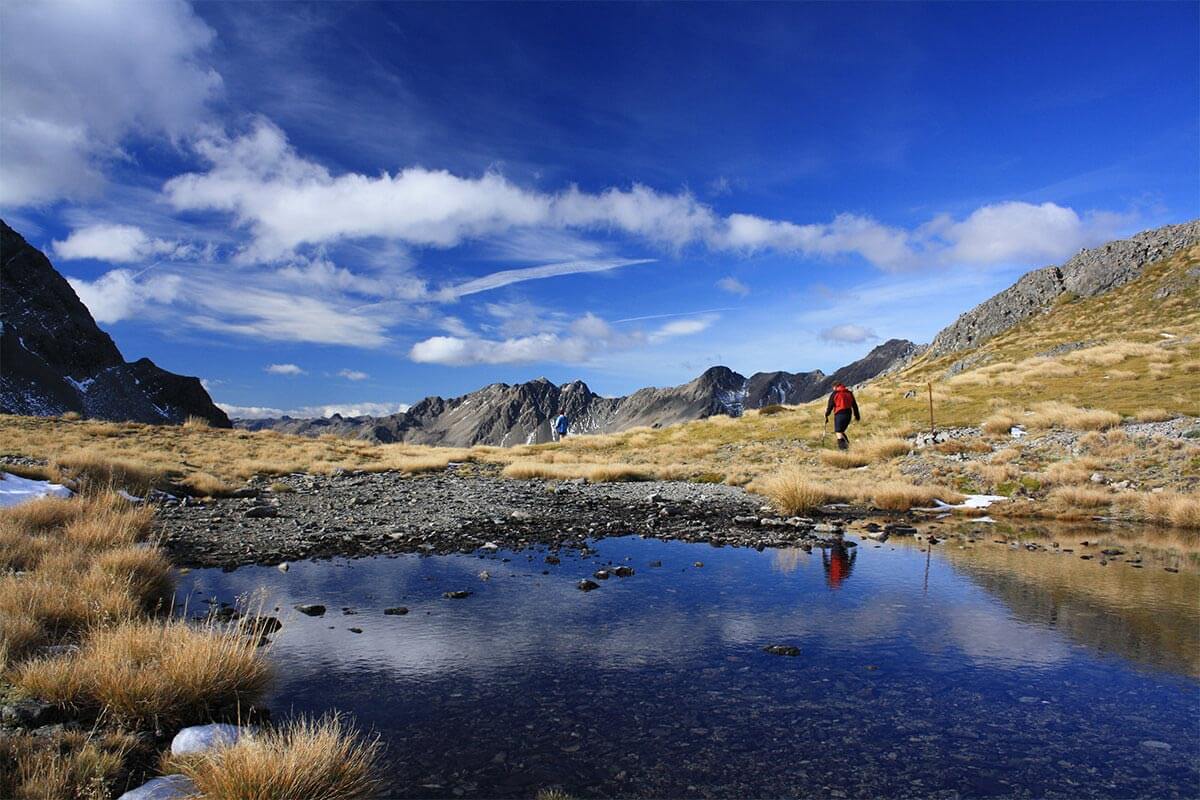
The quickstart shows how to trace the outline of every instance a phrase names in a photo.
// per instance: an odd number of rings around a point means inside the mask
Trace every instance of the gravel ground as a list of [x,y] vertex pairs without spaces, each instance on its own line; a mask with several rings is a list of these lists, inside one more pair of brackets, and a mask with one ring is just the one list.
[[566,548],[586,548],[588,539],[608,535],[643,534],[660,538],[748,546],[821,546],[824,534],[840,529],[844,520],[858,515],[852,508],[831,508],[818,519],[778,519],[764,505],[764,499],[728,485],[677,482],[589,483],[570,481],[517,481],[482,475],[463,476],[450,472],[414,477],[391,473],[320,476],[296,475],[283,479],[294,492],[270,492],[265,481],[255,484],[252,496],[166,506],[161,509],[163,545],[180,566],[233,566],[250,563],[268,564],[306,558],[404,552],[469,552],[491,545],[514,550],[537,543]]

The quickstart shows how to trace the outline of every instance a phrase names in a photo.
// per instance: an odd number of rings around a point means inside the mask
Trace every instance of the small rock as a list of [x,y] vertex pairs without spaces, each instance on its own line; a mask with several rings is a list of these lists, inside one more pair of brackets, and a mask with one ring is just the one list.
[[406,615],[410,610],[406,607],[400,606],[398,607],[390,607],[383,610],[384,615]]
[[582,579],[577,585],[578,589],[585,592],[591,591],[599,588],[599,584],[587,579]]
[[704,565],[702,561],[697,561],[695,562],[694,563],[694,567],[698,568],[702,568]]
[[282,572],[286,573],[290,569],[288,562],[284,561],[277,565],[277,569]]
[[635,574],[634,568],[624,565],[616,567],[613,571],[613,574],[622,578],[631,576]]
[[662,567],[662,560],[656,560],[650,562],[648,566],[652,568],[658,568]]
[[1145,740],[1140,743],[1143,748],[1154,750],[1170,751],[1172,747],[1169,743],[1153,740]]
[[0,721],[8,725],[30,728],[38,727],[51,722],[54,716],[55,709],[52,704],[32,699],[21,699],[10,703],[0,706]]
[[171,741],[171,754],[177,755],[203,752],[217,747],[230,745],[236,742],[242,733],[242,728],[236,725],[220,723],[187,727],[179,731]]
[[363,629],[356,627],[355,627],[348,628],[349,631],[356,634],[360,634],[363,633]]
[[272,518],[278,516],[278,509],[273,506],[255,506],[246,511],[244,517],[254,519],[261,518]]
[[466,590],[456,590],[454,591],[448,591],[443,593],[443,597],[447,599],[464,599],[472,595],[473,592]]
[[557,556],[553,555],[548,555],[545,559],[545,563],[555,565],[561,563],[561,559]]
[[282,628],[282,624],[278,618],[271,616],[259,616],[244,618],[240,624],[241,630],[247,634],[255,634],[261,636],[268,636],[276,632]]
[[609,577],[609,571],[601,569],[596,571],[592,576],[598,580],[607,580]]
[[799,656],[801,651],[798,647],[791,645],[774,644],[776,645],[769,645],[763,648],[764,652],[774,655],[783,656],[791,656],[789,657]]
[[318,617],[324,615],[326,611],[326,606],[319,604],[301,604],[295,606],[295,609],[301,613],[309,616]]
[[486,581],[490,579],[490,574],[487,570],[483,570],[477,575],[481,580]]

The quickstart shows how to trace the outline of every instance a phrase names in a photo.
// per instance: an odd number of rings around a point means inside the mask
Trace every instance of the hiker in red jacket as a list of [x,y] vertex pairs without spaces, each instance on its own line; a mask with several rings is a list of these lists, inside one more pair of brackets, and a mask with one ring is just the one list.
[[834,428],[837,439],[838,448],[844,450],[848,449],[849,441],[845,432],[850,422],[851,413],[856,421],[861,421],[860,415],[856,400],[852,392],[842,383],[836,383],[828,401],[825,416],[827,422],[831,412],[834,416]]

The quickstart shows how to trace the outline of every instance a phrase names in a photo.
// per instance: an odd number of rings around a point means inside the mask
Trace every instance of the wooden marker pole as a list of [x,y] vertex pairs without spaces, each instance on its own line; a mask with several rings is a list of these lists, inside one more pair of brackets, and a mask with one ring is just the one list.
[[927,383],[929,401],[930,421],[930,426],[931,434],[935,434],[932,387],[932,382]]

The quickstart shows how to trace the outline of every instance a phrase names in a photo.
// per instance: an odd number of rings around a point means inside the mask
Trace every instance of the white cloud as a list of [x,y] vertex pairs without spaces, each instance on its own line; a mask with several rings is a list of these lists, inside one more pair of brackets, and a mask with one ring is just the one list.
[[1036,205],[1020,202],[1006,202],[980,207],[962,221],[955,221],[946,215],[939,216],[922,227],[917,233],[946,246],[942,259],[954,263],[990,264],[995,263],[1022,263],[1059,261],[1085,247],[1114,237],[1122,217],[1110,214],[1092,214],[1082,218],[1076,211],[1049,202]]
[[285,415],[283,409],[270,407],[252,406],[242,406],[219,402],[214,403],[230,417],[238,419],[254,419],[275,418]]
[[649,339],[652,343],[675,337],[694,335],[708,329],[713,323],[719,319],[719,315],[712,314],[702,316],[689,319],[676,320],[665,324],[650,334]]
[[290,363],[283,363],[281,364],[271,364],[263,368],[268,374],[291,376],[297,376],[306,374],[306,371],[297,365]]
[[418,342],[410,348],[409,357],[416,362],[460,366],[484,364],[554,362],[561,363],[584,363],[599,354],[625,349],[646,340],[640,333],[625,334],[613,330],[609,323],[589,312],[566,325],[553,321],[542,321],[548,330],[521,336],[514,336],[503,339],[490,339],[480,336],[434,336]]
[[339,376],[351,381],[361,381],[369,378],[369,374],[362,371],[347,369],[342,369],[337,374]]
[[67,279],[76,293],[98,323],[111,324],[137,315],[152,303],[166,304],[172,302],[179,294],[182,282],[176,275],[151,275],[140,279],[128,269],[117,269],[106,273],[94,281],[72,278]]
[[182,243],[159,239],[152,239],[139,227],[131,225],[109,224],[95,224],[72,231],[66,240],[52,242],[55,255],[66,260],[81,259],[92,259],[117,263],[142,262],[156,257],[185,258],[195,254],[195,249]]
[[833,343],[861,343],[874,340],[878,338],[872,330],[863,326],[855,324],[840,324],[822,330],[819,335],[821,339]]
[[745,283],[732,276],[727,276],[720,279],[716,282],[716,286],[726,292],[744,297],[750,295],[750,289]]
[[0,205],[17,206],[44,203],[97,191],[103,184],[106,164],[126,157],[120,148],[130,134],[184,136],[205,114],[205,103],[220,90],[221,78],[200,61],[214,39],[213,31],[181,0],[146,3],[135,0],[96,0],[89,2],[9,2],[0,7],[0,71],[4,76],[4,113],[0,117]]
[[243,136],[212,135],[197,146],[209,169],[177,176],[164,185],[165,196],[177,209],[227,211],[253,235],[243,259],[281,259],[305,246],[376,237],[414,247],[452,248],[471,240],[486,240],[502,252],[505,238],[524,253],[541,238],[578,258],[499,272],[441,290],[445,300],[522,281],[580,272],[614,269],[641,260],[601,257],[599,246],[581,247],[579,233],[614,231],[675,252],[692,245],[747,254],[768,251],[822,258],[856,255],[885,271],[928,265],[1008,263],[1020,259],[1063,257],[1112,233],[1115,215],[1100,213],[1084,215],[1053,204],[1006,203],[980,208],[959,222],[945,214],[912,229],[889,225],[863,215],[839,214],[829,223],[801,224],[740,213],[723,216],[685,191],[671,195],[640,184],[588,194],[573,185],[555,194],[521,187],[494,171],[473,178],[416,166],[375,176],[350,173],[335,176],[321,165],[298,155],[281,129],[262,118]]

